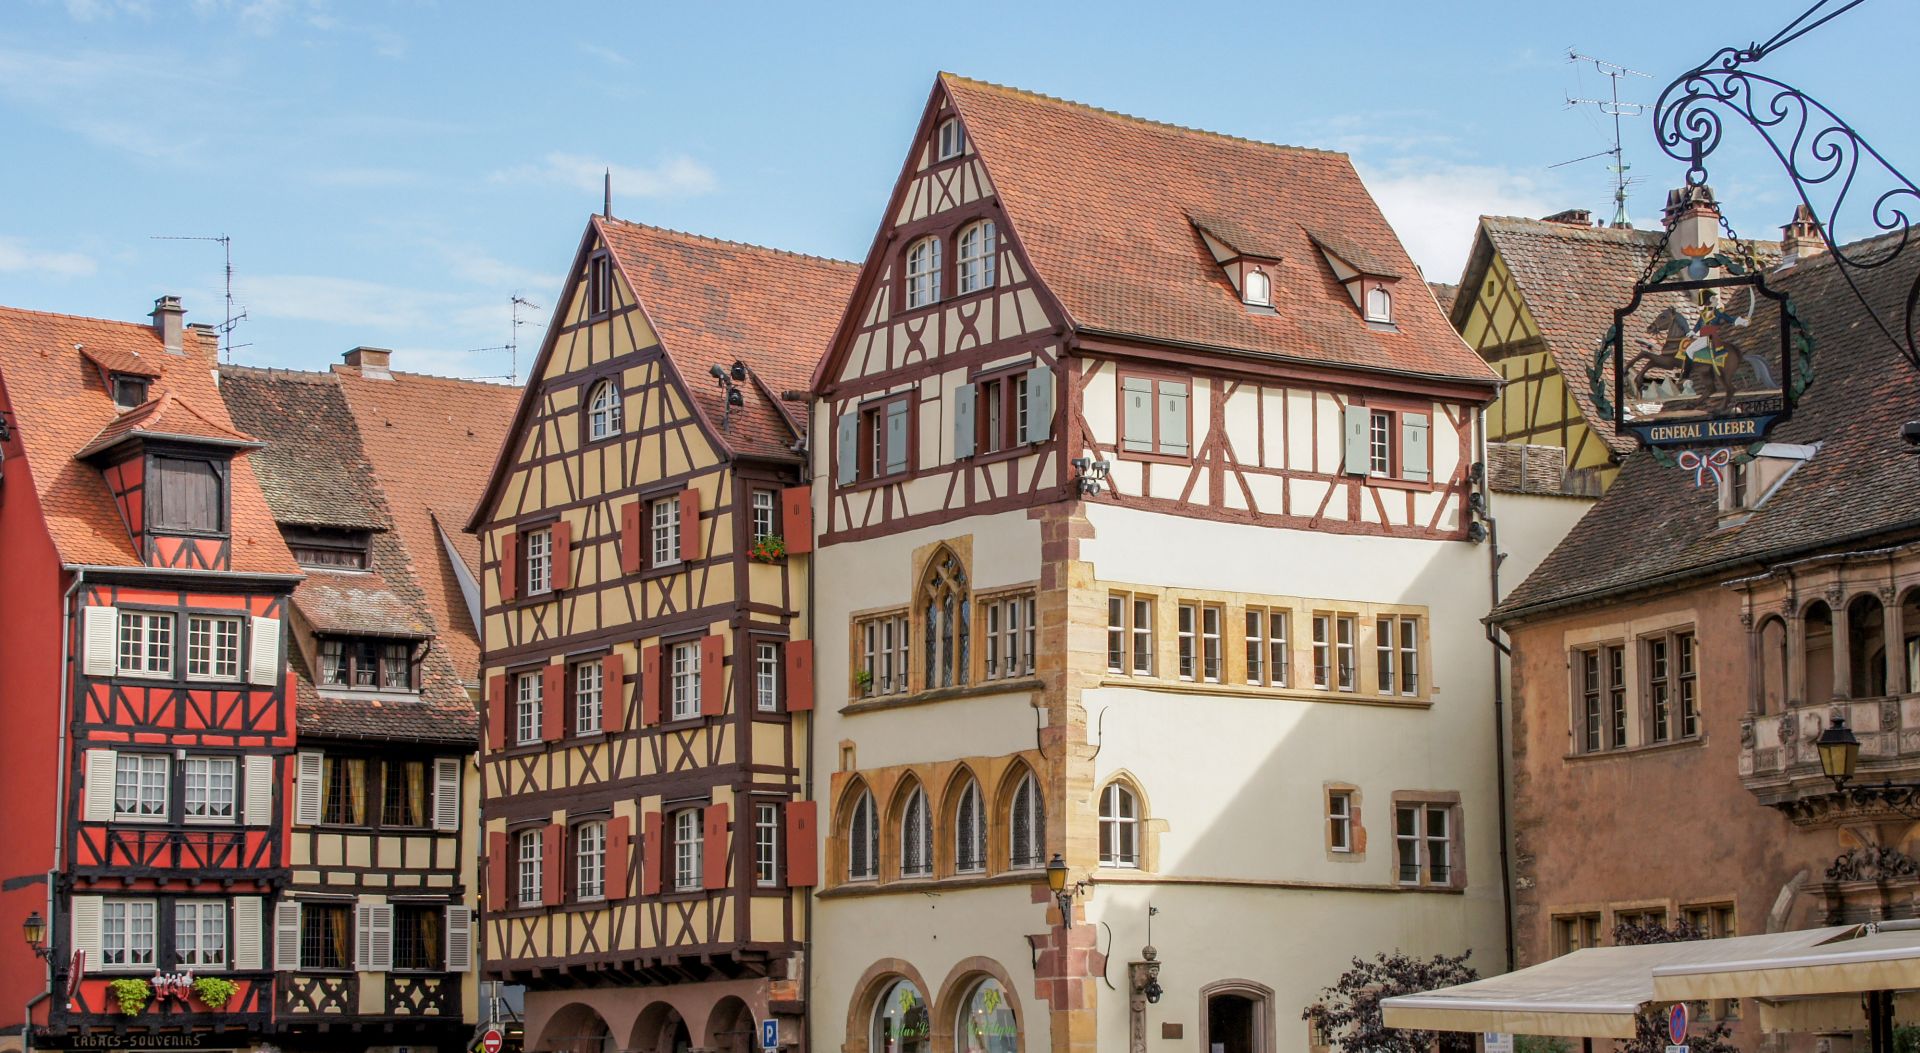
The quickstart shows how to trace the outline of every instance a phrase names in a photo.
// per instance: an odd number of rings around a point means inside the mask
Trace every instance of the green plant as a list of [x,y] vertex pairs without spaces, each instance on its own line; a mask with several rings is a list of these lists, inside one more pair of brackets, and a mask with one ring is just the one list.
[[225,1007],[237,990],[237,985],[231,981],[220,977],[207,976],[194,979],[192,986],[193,994],[203,1003],[213,1010],[219,1010]]
[[857,687],[864,691],[866,688],[870,687],[873,682],[873,675],[870,670],[860,669],[854,675],[854,681]]
[[1352,959],[1352,967],[1332,986],[1323,990],[1320,1000],[1303,1011],[1302,1018],[1313,1022],[1327,1038],[1334,1053],[1432,1053],[1437,1044],[1440,1053],[1461,1053],[1472,1050],[1471,1036],[1459,1033],[1385,1028],[1379,1001],[1393,995],[1421,993],[1478,979],[1477,971],[1467,963],[1472,951],[1456,955],[1437,954],[1430,959],[1419,959],[1397,951],[1377,954],[1373,960]]
[[1571,1044],[1563,1038],[1552,1036],[1516,1035],[1514,1042],[1515,1053],[1571,1053]]
[[146,979],[134,978],[122,978],[114,980],[108,985],[109,991],[116,1001],[120,1012],[129,1016],[137,1015],[143,1011],[152,998],[153,992],[151,984]]
[[762,535],[755,538],[750,549],[750,558],[761,563],[772,563],[784,557],[786,550],[783,538],[778,535]]

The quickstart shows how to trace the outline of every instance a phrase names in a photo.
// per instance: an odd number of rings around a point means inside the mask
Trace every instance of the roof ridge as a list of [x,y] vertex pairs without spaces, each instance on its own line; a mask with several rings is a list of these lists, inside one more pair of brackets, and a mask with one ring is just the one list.
[[603,215],[594,215],[597,221],[668,234],[696,241],[736,249],[745,249],[812,261],[858,268],[863,265],[857,262],[747,242],[729,240],[664,226]]
[[[110,325],[130,327],[152,333],[152,326],[148,323],[42,310],[31,308],[0,305],[0,314],[12,313],[54,318],[61,318]],[[158,341],[159,335],[154,332],[154,338]]]
[[1027,89],[977,79],[942,70],[939,77],[974,86],[1007,93],[1038,101],[1064,106],[1147,126],[1271,149],[1346,159],[1350,157],[1346,152],[1322,148],[1272,142],[1222,132],[1143,117]]

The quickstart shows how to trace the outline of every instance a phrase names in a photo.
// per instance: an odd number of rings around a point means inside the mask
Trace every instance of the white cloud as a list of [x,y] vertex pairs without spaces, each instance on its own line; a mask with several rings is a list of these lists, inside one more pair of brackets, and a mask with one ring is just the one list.
[[1461,274],[1472,244],[1480,215],[1541,216],[1556,209],[1550,202],[1551,188],[1524,172],[1495,166],[1459,164],[1416,158],[1399,158],[1380,165],[1355,161],[1365,184],[1407,250],[1429,281],[1456,282]]
[[374,167],[342,167],[329,169],[318,169],[305,173],[308,180],[318,185],[348,188],[381,188],[414,185],[424,182],[427,176],[420,172],[401,169]]
[[518,166],[493,173],[489,181],[500,183],[547,182],[587,191],[601,191],[603,178],[610,169],[615,198],[689,196],[711,192],[717,186],[713,172],[702,163],[683,155],[672,156],[651,167],[638,167],[615,164],[583,155],[555,152],[546,155],[540,163]]
[[621,66],[630,66],[632,61],[629,56],[615,49],[601,45],[588,42],[580,42],[577,46],[583,53],[596,58],[610,65]]
[[97,264],[93,258],[77,252],[41,251],[31,248],[24,240],[10,237],[0,237],[0,273],[36,272],[62,277],[86,277],[96,272]]

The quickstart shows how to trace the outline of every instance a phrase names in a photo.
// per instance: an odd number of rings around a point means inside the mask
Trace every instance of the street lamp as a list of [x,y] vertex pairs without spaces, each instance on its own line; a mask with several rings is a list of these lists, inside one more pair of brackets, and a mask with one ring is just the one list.
[[22,930],[26,942],[36,955],[43,960],[50,960],[53,952],[51,948],[43,945],[47,928],[46,923],[37,910],[30,913],[23,923]]
[[1059,907],[1064,927],[1070,929],[1072,924],[1071,911],[1072,899],[1085,888],[1085,881],[1076,882],[1069,888],[1067,880],[1069,871],[1060,854],[1055,853],[1046,868],[1046,873],[1048,885]]
[[1855,774],[1861,744],[1842,716],[1833,715],[1830,724],[1815,741],[1823,774],[1835,783],[1836,789],[1844,788]]

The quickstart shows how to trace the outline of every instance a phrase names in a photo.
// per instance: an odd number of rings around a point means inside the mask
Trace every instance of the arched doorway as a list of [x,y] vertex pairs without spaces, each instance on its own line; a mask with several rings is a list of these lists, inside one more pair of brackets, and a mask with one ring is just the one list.
[[1202,988],[1202,1018],[1204,1029],[1199,1048],[1210,1053],[1272,1053],[1274,1025],[1271,990],[1250,981],[1224,981]]
[[555,1053],[617,1053],[619,1046],[612,1035],[608,1024],[595,1010],[583,1004],[575,1003],[565,1007],[551,1016],[537,1042],[530,1049]]
[[706,1028],[704,1047],[714,1053],[754,1053],[759,1049],[758,1032],[754,1015],[743,1000],[735,996],[729,996],[718,1002],[710,1013]]
[[931,1008],[924,993],[910,980],[902,978],[891,984],[881,995],[874,1006],[869,1053],[927,1053],[931,1048]]

